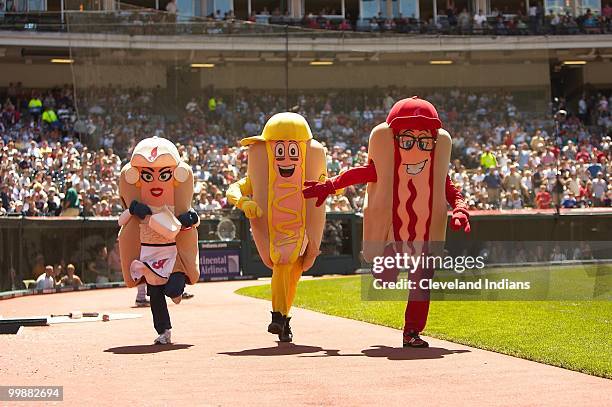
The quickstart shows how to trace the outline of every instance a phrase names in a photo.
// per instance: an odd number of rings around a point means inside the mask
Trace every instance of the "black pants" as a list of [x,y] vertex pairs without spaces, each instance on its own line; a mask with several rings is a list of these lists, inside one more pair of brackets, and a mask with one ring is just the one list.
[[147,292],[150,298],[150,306],[153,318],[154,326],[158,334],[162,334],[166,329],[171,329],[171,325],[170,318],[165,297],[174,298],[182,295],[186,284],[186,277],[184,273],[171,273],[168,282],[164,285],[153,286],[147,283]]

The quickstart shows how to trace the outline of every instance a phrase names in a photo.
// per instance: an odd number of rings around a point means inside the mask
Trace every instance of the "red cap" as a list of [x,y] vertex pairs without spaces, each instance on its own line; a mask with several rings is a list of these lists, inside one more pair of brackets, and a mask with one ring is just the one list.
[[396,132],[401,129],[429,130],[434,129],[438,129],[442,127],[436,108],[429,102],[414,96],[413,97],[401,100],[395,103],[386,119],[387,124]]

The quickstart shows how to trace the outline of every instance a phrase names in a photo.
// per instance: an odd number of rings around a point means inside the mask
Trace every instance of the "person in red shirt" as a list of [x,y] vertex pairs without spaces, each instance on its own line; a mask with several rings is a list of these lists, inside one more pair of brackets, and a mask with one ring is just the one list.
[[606,154],[602,151],[594,147],[593,150],[593,156],[597,163],[602,163],[606,158]]
[[609,19],[612,18],[612,4],[610,3],[608,3],[603,9],[602,11],[602,15],[607,18]]
[[579,190],[579,196],[581,203],[582,201],[585,206],[591,206],[593,195],[592,187],[592,183],[589,179],[585,184],[581,185],[581,186]]
[[512,132],[506,131],[503,143],[508,147],[514,144]]
[[584,145],[580,147],[580,151],[576,154],[576,158],[575,156],[577,162],[582,162],[580,161],[587,163],[591,161],[591,159],[590,155],[587,150],[586,145],[585,147]]
[[339,26],[338,29],[342,31],[347,31],[353,29],[348,21],[349,20],[344,19]]
[[552,197],[551,199],[551,194],[547,191],[546,186],[545,184],[544,184],[540,186],[540,190],[536,195],[535,200],[537,209],[547,209],[551,207]]

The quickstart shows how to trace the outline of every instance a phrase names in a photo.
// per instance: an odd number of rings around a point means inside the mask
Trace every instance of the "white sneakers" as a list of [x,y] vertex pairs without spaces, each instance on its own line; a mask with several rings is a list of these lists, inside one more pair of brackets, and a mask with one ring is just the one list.
[[167,329],[155,339],[154,344],[171,344],[171,329]]

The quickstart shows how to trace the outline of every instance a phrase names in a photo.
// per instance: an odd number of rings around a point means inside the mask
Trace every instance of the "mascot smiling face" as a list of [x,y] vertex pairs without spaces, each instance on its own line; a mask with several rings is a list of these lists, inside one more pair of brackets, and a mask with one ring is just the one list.
[[401,165],[409,176],[416,176],[423,172],[427,173],[431,164],[436,139],[432,134],[431,130],[402,129],[396,137],[397,145],[401,159]]

